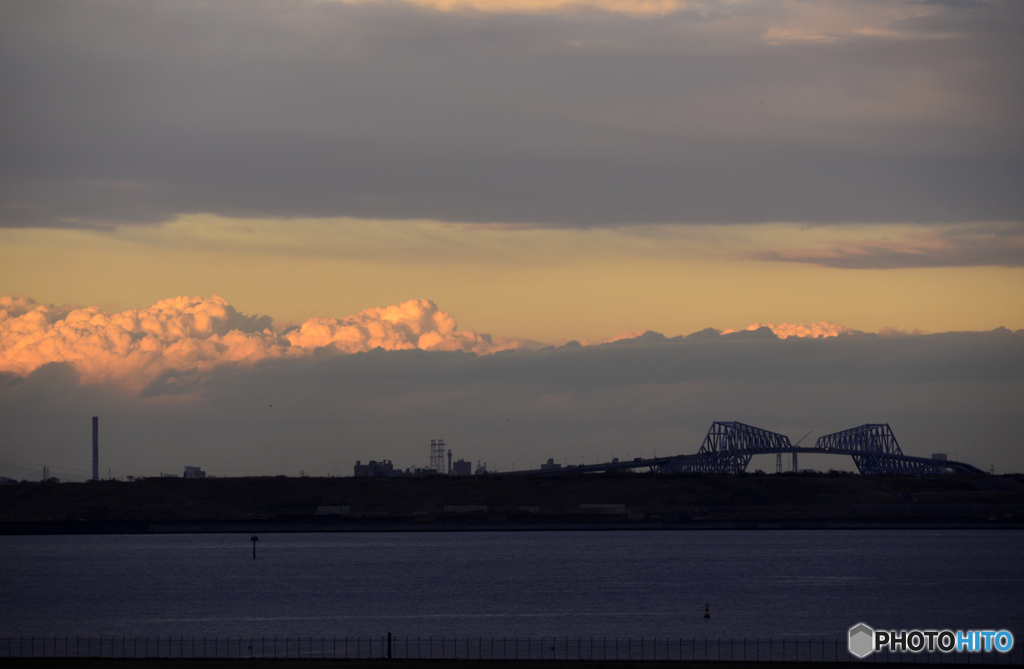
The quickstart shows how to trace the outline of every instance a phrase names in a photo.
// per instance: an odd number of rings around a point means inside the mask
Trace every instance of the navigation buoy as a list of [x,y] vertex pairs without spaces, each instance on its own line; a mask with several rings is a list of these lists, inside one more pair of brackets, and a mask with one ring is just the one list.
[[704,618],[706,619],[710,619],[710,617],[709,602],[706,602],[705,609]]
[[256,543],[259,539],[258,540],[258,536],[254,535],[249,540],[253,542],[253,559],[256,559]]

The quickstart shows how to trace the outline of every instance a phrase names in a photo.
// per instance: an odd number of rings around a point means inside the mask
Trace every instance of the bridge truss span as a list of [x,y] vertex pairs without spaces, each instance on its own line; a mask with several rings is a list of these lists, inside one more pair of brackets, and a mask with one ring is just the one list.
[[979,469],[968,464],[947,460],[937,460],[914,457],[904,455],[889,424],[865,424],[860,426],[820,437],[817,441],[813,450],[824,453],[847,455],[851,456],[861,474],[908,474],[912,475],[939,474],[948,469],[963,473],[985,473]]
[[796,470],[796,454],[801,453],[851,456],[860,474],[885,474],[930,475],[949,473],[982,474],[987,473],[970,464],[953,460],[915,457],[904,455],[889,424],[867,424],[820,437],[813,448],[791,444],[788,436],[735,421],[715,421],[709,429],[697,453],[664,457],[586,465],[570,465],[564,468],[511,472],[519,474],[541,474],[546,476],[639,469],[646,468],[658,473],[743,473],[754,455],[791,453],[794,457],[794,470]]
[[754,454],[789,452],[794,449],[787,436],[735,421],[724,422],[716,421],[711,426],[696,456],[686,456],[670,459],[653,467],[653,470],[664,473],[702,472],[727,473],[738,473],[744,471]]
[[[745,471],[753,455],[792,453],[795,459],[797,453],[840,455],[850,455],[861,474],[933,475],[951,472],[983,475],[985,472],[969,464],[952,460],[940,460],[904,455],[889,424],[867,424],[820,437],[813,448],[794,446],[787,436],[735,421],[725,422],[716,421],[712,424],[697,453],[647,461],[642,463],[657,473],[737,473]],[[628,463],[626,467],[636,467],[636,463]]]

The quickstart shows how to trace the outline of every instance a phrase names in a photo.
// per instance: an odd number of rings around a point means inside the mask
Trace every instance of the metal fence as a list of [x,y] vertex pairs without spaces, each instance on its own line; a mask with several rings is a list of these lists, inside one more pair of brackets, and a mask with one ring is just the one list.
[[[0,637],[0,657],[161,658],[185,658],[434,659],[535,660],[794,662],[826,663],[860,661],[848,652],[845,639],[776,639],[556,637],[399,637],[389,634],[372,637],[125,637],[104,636],[96,637]],[[864,662],[1010,665],[1024,665],[1024,649],[1014,647],[1010,652],[884,652],[871,654]]]

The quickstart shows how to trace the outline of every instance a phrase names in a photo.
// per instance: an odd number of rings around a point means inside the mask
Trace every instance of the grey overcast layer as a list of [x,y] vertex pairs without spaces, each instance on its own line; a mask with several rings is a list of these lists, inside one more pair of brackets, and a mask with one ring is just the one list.
[[[160,222],[191,211],[253,217],[340,216],[538,223],[552,226],[783,221],[811,222],[1004,222],[1024,219],[1024,105],[1024,5],[1018,2],[800,3],[697,3],[668,15],[647,17],[581,8],[540,14],[434,10],[400,2],[122,1],[5,0],[0,7],[0,226],[104,226]],[[816,7],[841,14],[905,8],[907,16],[873,32],[855,24],[825,35],[791,40],[777,26],[801,29],[800,14]]]

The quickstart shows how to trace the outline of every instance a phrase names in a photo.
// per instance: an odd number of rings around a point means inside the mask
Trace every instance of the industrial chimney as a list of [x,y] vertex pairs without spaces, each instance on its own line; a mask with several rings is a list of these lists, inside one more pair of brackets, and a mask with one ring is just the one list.
[[98,458],[98,417],[94,416],[92,419],[92,453],[93,463],[92,472],[93,470],[92,480],[97,481],[99,480]]

